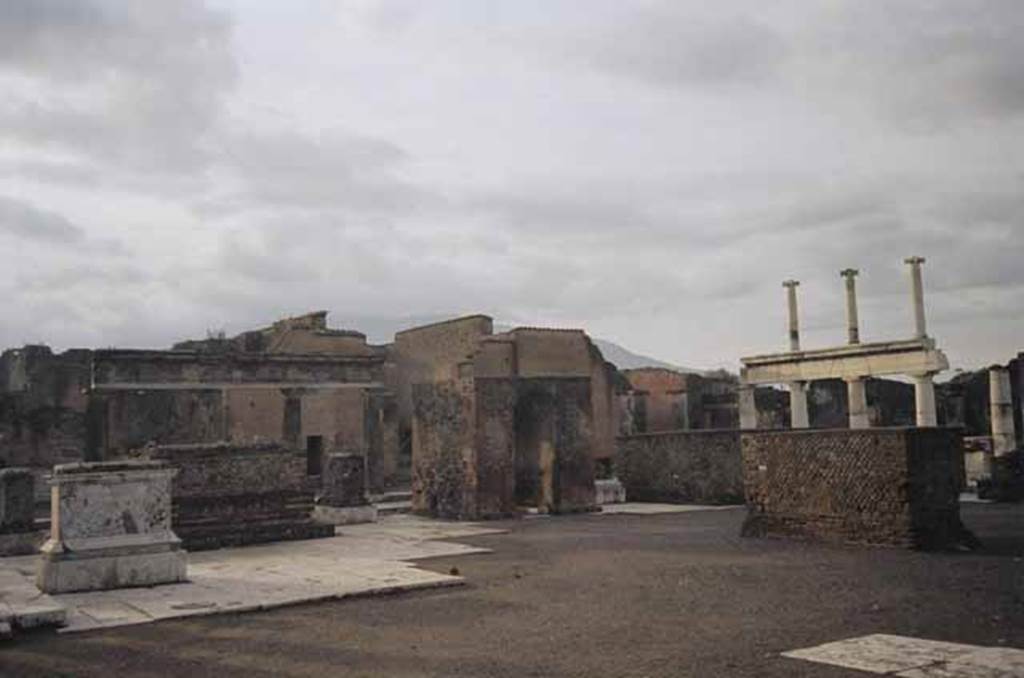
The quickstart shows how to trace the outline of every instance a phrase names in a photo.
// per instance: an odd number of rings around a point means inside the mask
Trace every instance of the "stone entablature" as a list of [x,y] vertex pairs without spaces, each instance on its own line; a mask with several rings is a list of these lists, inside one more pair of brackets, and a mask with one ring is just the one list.
[[917,426],[927,427],[938,424],[933,375],[948,368],[948,360],[926,333],[921,268],[924,258],[911,256],[904,261],[910,266],[911,287],[915,326],[913,339],[861,344],[855,285],[856,269],[845,269],[839,273],[845,279],[848,345],[814,350],[801,350],[796,289],[800,283],[794,279],[782,282],[787,291],[789,322],[789,352],[745,357],[741,359],[739,403],[741,429],[758,428],[758,418],[753,388],[760,384],[784,383],[788,386],[790,397],[791,426],[796,429],[809,428],[808,382],[839,377],[847,382],[850,428],[868,428],[871,424],[865,384],[866,378],[883,375],[902,374],[913,377],[915,388],[915,413]]
[[186,577],[186,555],[171,525],[171,481],[176,472],[165,464],[149,461],[66,464],[55,466],[51,480],[52,496],[51,537],[42,547],[37,578],[37,586],[47,594],[152,585],[184,581]]

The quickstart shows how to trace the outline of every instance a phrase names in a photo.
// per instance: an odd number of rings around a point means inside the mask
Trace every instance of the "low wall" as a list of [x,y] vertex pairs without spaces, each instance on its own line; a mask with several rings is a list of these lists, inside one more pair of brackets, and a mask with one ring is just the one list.
[[625,487],[627,498],[632,501],[715,504],[743,504],[743,483],[740,448],[740,432],[736,430],[687,430],[619,437],[615,465],[616,475]]
[[971,543],[973,539],[961,524],[959,516],[959,494],[965,483],[961,436],[957,430],[932,428],[878,428],[853,430],[760,431],[743,433],[741,437],[743,472],[749,515],[743,529],[746,536],[781,535],[834,541],[939,548]]
[[148,448],[145,452],[149,458],[164,462],[178,471],[173,483],[172,505],[174,529],[189,551],[276,541],[333,536],[333,527],[312,521],[313,492],[306,477],[304,456],[292,453],[276,444],[235,445],[228,443],[212,444],[176,445]]

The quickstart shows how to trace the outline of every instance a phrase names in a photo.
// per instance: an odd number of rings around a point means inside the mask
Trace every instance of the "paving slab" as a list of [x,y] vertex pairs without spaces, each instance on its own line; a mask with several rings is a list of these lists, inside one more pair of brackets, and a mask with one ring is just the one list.
[[699,511],[724,510],[732,510],[746,508],[742,505],[709,505],[687,504],[673,504],[638,502],[626,502],[617,504],[606,504],[601,507],[601,514],[623,514],[650,515]]
[[498,534],[505,531],[469,523],[452,523],[405,515],[394,515],[373,524],[339,527],[335,537],[189,553],[188,582],[161,586],[51,595],[40,594],[33,581],[37,556],[0,559],[0,622],[25,627],[46,623],[63,626],[62,633],[146,623],[165,619],[273,608],[313,601],[463,584],[463,578],[420,569],[411,561],[447,556],[487,553],[491,550],[440,540],[484,534]]
[[786,657],[879,674],[898,676],[903,678],[1024,678],[1024,650],[1004,647],[988,647],[885,634],[873,634],[782,653]]

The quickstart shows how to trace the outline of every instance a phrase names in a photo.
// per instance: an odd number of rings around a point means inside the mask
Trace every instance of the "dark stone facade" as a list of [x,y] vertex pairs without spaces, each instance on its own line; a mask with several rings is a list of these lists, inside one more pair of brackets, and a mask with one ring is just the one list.
[[480,377],[413,385],[415,452],[413,474],[413,508],[418,512],[443,518],[458,519],[496,518],[511,515],[526,507],[554,513],[594,510],[594,463],[591,451],[593,438],[590,379],[569,377],[534,378],[500,377]]
[[310,517],[313,506],[313,494],[306,477],[304,457],[275,444],[236,445],[227,443],[196,445],[172,445],[145,449],[145,455],[151,459],[163,461],[179,471],[172,484],[173,529],[188,550],[193,551],[274,541],[334,536],[334,526],[316,523]]
[[35,478],[31,470],[26,468],[2,468],[0,472],[0,534],[6,534],[22,532],[31,532],[34,528],[34,494]]
[[702,431],[679,431],[636,435],[621,437],[615,461],[615,473],[626,489],[626,496],[632,501],[711,504],[743,504],[743,480],[740,447],[740,432],[736,430],[706,430]]
[[317,500],[318,504],[335,507],[344,507],[363,506],[368,504],[365,479],[365,461],[362,456],[347,454],[330,454],[325,457],[321,479],[321,490]]
[[950,429],[924,428],[889,428],[852,430],[744,432],[741,436],[743,472],[749,515],[743,529],[745,536],[793,536],[830,541],[891,545],[932,549],[973,544],[973,538],[959,520],[959,494],[965,482],[960,432]]

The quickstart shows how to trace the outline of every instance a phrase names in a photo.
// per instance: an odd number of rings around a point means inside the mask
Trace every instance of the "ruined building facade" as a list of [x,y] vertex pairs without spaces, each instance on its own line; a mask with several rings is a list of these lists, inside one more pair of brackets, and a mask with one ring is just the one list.
[[[471,316],[399,332],[391,344],[372,346],[359,331],[328,329],[325,312],[314,312],[231,337],[179,342],[170,350],[74,350],[57,355],[40,345],[5,352],[0,360],[0,465],[32,467],[42,476],[56,463],[135,457],[156,446],[228,443],[238,445],[275,444],[292,453],[303,453],[311,485],[315,485],[326,454],[356,454],[365,458],[367,487],[376,492],[413,484],[415,507],[430,514],[467,516],[506,514],[524,504],[549,510],[576,510],[592,506],[595,466],[610,467],[619,428],[619,394],[625,383],[583,331],[523,328],[495,335],[490,317]],[[486,486],[507,470],[500,492]]]

